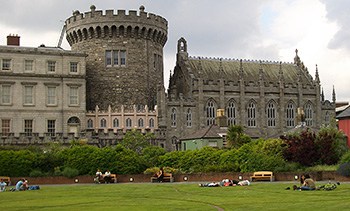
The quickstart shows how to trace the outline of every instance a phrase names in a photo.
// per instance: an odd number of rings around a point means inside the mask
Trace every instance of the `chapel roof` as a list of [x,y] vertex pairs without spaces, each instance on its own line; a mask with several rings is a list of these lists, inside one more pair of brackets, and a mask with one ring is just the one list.
[[274,83],[279,81],[280,71],[282,72],[285,83],[290,83],[295,84],[298,80],[298,74],[302,73],[301,74],[301,79],[303,84],[313,84],[313,80],[312,76],[308,73],[306,68],[303,69],[295,64],[291,63],[285,63],[264,61],[260,61],[231,59],[212,59],[196,57],[189,57],[187,65],[188,64],[191,70],[195,77],[204,79],[215,80],[221,77],[229,80],[231,79],[235,80],[239,79],[240,69],[242,65],[243,71],[243,76],[246,81],[258,81],[260,77],[260,73],[262,69],[263,77],[265,82],[270,82]]

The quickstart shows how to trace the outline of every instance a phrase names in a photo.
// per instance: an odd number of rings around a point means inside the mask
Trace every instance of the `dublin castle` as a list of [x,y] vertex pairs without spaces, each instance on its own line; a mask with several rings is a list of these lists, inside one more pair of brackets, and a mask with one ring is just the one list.
[[6,46],[0,46],[0,145],[20,145],[41,144],[54,141],[68,143],[72,140],[86,140],[87,143],[99,146],[116,145],[128,130],[137,129],[143,133],[150,132],[156,134],[152,144],[162,147],[169,151],[181,149],[181,138],[217,124],[217,110],[224,110],[225,125],[243,125],[246,134],[254,138],[263,137],[277,137],[281,134],[298,126],[297,109],[304,110],[306,126],[315,129],[328,124],[335,116],[335,91],[332,101],[325,100],[321,86],[317,65],[312,76],[299,57],[297,49],[293,63],[279,62],[198,57],[190,56],[186,39],[180,38],[177,44],[177,58],[175,67],[169,79],[169,86],[166,91],[164,86],[163,49],[167,41],[168,23],[166,19],[158,15],[146,12],[142,5],[138,11],[112,10],[96,10],[96,6],[91,6],[88,12],[75,11],[65,22],[66,38],[72,50],[64,50],[59,47],[20,47],[20,36],[8,35]]

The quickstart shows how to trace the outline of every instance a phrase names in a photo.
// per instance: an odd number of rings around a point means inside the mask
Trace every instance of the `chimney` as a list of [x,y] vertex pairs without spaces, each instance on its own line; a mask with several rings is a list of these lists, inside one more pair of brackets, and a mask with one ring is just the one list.
[[20,46],[20,35],[19,37],[16,33],[16,35],[11,35],[11,34],[7,36],[7,45]]

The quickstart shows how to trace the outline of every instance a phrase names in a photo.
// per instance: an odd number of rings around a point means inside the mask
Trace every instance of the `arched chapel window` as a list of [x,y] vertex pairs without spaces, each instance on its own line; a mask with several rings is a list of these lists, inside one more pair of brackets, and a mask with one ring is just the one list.
[[91,129],[92,127],[93,129],[93,123],[92,119],[88,119],[87,124],[87,128]]
[[330,123],[330,115],[328,111],[326,111],[325,116],[325,124],[327,127]]
[[230,101],[227,108],[227,119],[229,127],[231,125],[236,125],[236,107],[234,101]]
[[132,126],[132,120],[129,118],[127,118],[126,121],[126,126],[127,128],[131,128]]
[[305,120],[306,126],[313,126],[313,109],[311,103],[307,103],[305,106],[304,110],[305,114]]
[[118,118],[115,118],[113,121],[113,127],[115,128],[119,127],[119,122]]
[[107,123],[106,119],[102,118],[100,121],[100,128],[106,128],[106,123]]
[[176,127],[176,117],[177,119],[176,114],[176,109],[174,108],[172,108],[171,115],[171,125],[172,127]]
[[254,102],[252,101],[248,104],[247,111],[247,126],[250,127],[256,127],[256,106]]
[[150,119],[149,120],[149,127],[152,128],[154,127],[154,119],[152,118]]
[[138,121],[138,127],[144,127],[144,122],[142,118],[141,117]]
[[294,102],[290,102],[287,104],[286,111],[286,126],[290,128],[293,127],[295,127],[295,107],[293,103]]
[[206,122],[207,126],[209,126],[215,124],[216,112],[215,113],[216,109],[215,102],[213,100],[209,100],[207,103],[206,108],[206,118],[207,118]]
[[192,127],[192,112],[190,108],[187,110],[186,117],[186,126],[188,127]]
[[272,101],[270,101],[267,106],[267,126],[270,127],[275,127],[276,125],[276,106],[274,102]]

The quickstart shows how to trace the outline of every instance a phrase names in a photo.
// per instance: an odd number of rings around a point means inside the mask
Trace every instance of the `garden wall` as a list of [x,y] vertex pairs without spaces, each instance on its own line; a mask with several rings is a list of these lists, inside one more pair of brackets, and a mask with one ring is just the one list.
[[[220,181],[227,178],[237,180],[249,180],[252,173],[201,173],[199,174],[178,174],[174,175],[175,182],[195,182],[216,181]],[[73,178],[69,178],[61,176],[54,177],[29,177],[25,178],[29,181],[29,185],[52,184],[64,184],[87,183],[93,183],[93,176],[78,176]],[[320,172],[310,172],[311,176],[317,181],[324,181],[333,180],[343,182],[350,182],[350,177],[345,177],[338,174],[334,171],[323,172],[319,171]],[[117,177],[118,183],[141,182],[150,182],[151,175],[139,174],[133,175],[118,175]],[[301,173],[285,172],[275,173],[275,181],[295,181],[295,176],[297,175],[299,179]],[[12,177],[11,180],[12,186],[21,178],[17,177]]]

